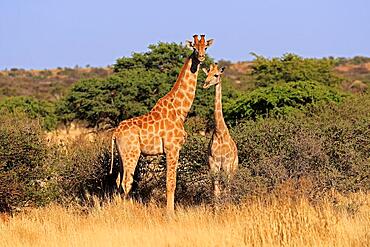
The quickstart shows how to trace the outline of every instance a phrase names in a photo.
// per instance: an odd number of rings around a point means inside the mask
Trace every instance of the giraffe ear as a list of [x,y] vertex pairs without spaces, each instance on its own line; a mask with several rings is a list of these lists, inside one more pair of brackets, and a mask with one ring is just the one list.
[[215,40],[212,39],[208,40],[207,39],[206,46],[209,47],[214,43],[212,42]]
[[202,68],[202,70],[207,76],[208,74],[208,72],[206,68]]
[[187,40],[185,43],[186,47],[190,49],[194,49],[192,48],[194,47],[192,41]]

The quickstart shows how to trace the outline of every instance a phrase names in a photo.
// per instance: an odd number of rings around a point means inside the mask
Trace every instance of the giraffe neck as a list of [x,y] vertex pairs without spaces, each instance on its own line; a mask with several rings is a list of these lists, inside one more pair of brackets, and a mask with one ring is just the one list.
[[215,130],[220,133],[223,132],[228,131],[228,129],[225,123],[223,115],[222,106],[222,89],[221,82],[215,86],[215,108],[214,112],[215,122]]
[[175,83],[171,89],[164,97],[174,97],[175,93],[179,88],[182,81],[188,69],[189,63],[191,62],[191,60],[190,57],[186,58],[185,62],[181,69],[179,74]]
[[173,88],[170,90],[173,94],[173,102],[172,106],[176,111],[176,113],[179,119],[184,122],[191,107],[195,97],[195,93],[197,84],[197,79],[199,68],[200,62],[196,57],[194,52],[186,61]]

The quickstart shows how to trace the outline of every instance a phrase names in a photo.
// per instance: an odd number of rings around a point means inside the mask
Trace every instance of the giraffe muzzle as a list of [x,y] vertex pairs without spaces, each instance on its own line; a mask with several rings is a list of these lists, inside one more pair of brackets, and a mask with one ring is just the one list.
[[199,61],[202,62],[205,60],[205,55],[199,55],[198,58]]
[[204,83],[203,85],[203,89],[206,89],[210,87],[212,85],[209,83]]

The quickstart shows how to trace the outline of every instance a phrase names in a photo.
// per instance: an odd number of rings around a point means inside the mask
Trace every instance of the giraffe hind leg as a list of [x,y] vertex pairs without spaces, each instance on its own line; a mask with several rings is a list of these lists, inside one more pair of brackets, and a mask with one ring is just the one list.
[[123,135],[123,137],[116,140],[116,146],[118,151],[121,158],[120,166],[119,181],[117,184],[120,194],[122,189],[126,198],[127,198],[130,192],[132,187],[133,177],[137,164],[141,152],[138,138],[134,136],[127,136]]
[[111,140],[111,159],[110,168],[109,175],[111,175],[113,171],[114,159],[114,153],[115,141],[115,137],[113,136]]
[[134,175],[135,171],[140,155],[140,150],[135,152],[130,152],[130,155],[125,157],[124,158],[123,180],[123,181],[121,179],[121,186],[123,182],[123,189],[125,197],[126,198],[128,198],[131,191],[134,178]]
[[123,169],[124,163],[123,158],[119,149],[118,148],[119,158],[119,168],[116,180],[116,185],[117,193],[120,194],[121,194],[123,188],[122,187],[123,173]]

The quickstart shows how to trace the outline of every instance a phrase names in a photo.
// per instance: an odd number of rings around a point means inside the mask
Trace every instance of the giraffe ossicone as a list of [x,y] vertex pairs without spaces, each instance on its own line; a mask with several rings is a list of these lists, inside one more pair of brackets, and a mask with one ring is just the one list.
[[223,191],[220,181],[220,174],[222,170],[227,177],[229,183],[238,168],[238,158],[237,147],[229,132],[229,131],[223,117],[222,106],[222,82],[221,77],[224,71],[224,68],[219,68],[217,63],[210,66],[210,70],[203,69],[207,76],[207,77],[202,88],[208,88],[211,86],[215,85],[215,108],[214,110],[215,126],[210,143],[209,142],[208,162],[210,170],[213,176],[214,193],[217,200]]
[[156,104],[149,113],[136,117],[122,121],[115,130],[112,137],[112,156],[110,174],[112,174],[114,149],[116,147],[120,157],[119,183],[118,186],[119,191],[122,187],[127,198],[131,190],[134,173],[140,154],[149,155],[154,155],[165,154],[167,165],[166,183],[167,197],[167,210],[171,213],[174,209],[174,196],[176,185],[176,175],[180,150],[185,141],[186,133],[184,127],[184,122],[194,100],[200,63],[205,60],[205,52],[208,47],[212,45],[213,39],[205,41],[205,35],[200,35],[200,40],[197,35],[193,35],[193,41],[187,41],[186,45],[193,50],[192,54],[187,58],[172,89],[165,96],[158,100]]

